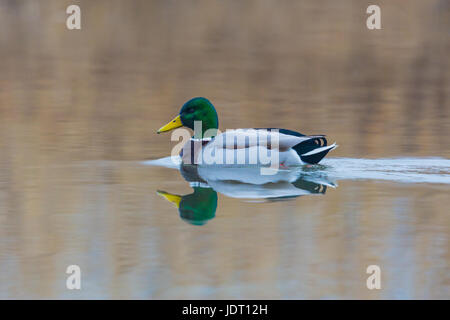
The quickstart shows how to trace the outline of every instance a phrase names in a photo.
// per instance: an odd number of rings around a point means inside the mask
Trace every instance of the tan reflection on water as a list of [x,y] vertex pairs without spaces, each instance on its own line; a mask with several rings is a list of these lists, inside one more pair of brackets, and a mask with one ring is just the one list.
[[[209,97],[218,109],[221,128],[258,127],[283,127],[313,134],[324,133],[341,146],[330,156],[372,158],[406,156],[436,156],[449,158],[450,109],[449,98],[450,7],[446,1],[377,1],[382,9],[382,31],[368,31],[365,25],[367,1],[105,1],[79,1],[82,12],[82,31],[68,31],[65,26],[65,9],[71,1],[0,1],[0,298],[446,298],[450,298],[450,229],[448,185],[406,184],[371,181],[344,181],[323,196],[307,196],[285,202],[251,203],[219,195],[216,217],[201,228],[182,222],[176,210],[154,193],[158,188],[181,194],[192,192],[177,170],[140,166],[137,160],[167,156],[171,150],[170,135],[155,135],[156,130],[173,117],[185,100],[198,95]],[[82,291],[65,290],[66,268],[71,263],[82,267]],[[381,265],[383,290],[367,291],[365,268],[371,264]]]

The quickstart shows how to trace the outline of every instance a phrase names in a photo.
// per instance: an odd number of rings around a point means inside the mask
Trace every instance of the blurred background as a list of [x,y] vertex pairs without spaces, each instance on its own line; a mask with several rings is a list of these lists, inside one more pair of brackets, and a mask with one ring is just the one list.
[[[218,110],[220,128],[282,127],[308,134],[326,134],[340,145],[329,157],[375,158],[398,157],[450,157],[448,138],[450,131],[450,2],[446,0],[376,1],[278,1],[262,0],[230,1],[20,0],[0,0],[0,298],[144,298],[363,298],[450,298],[450,228],[448,184],[408,184],[372,181],[344,181],[323,196],[311,196],[284,202],[252,203],[219,195],[216,218],[200,228],[180,220],[177,210],[154,193],[159,188],[182,194],[191,193],[189,186],[176,170],[139,166],[139,160],[167,157],[173,145],[169,135],[155,135],[156,130],[176,115],[183,102],[197,95],[209,98]],[[381,265],[383,290],[367,290],[365,268],[371,264]],[[67,265],[76,264],[82,268],[82,291],[65,289]],[[73,3],[81,7],[81,30],[66,29],[66,8]],[[366,8],[371,4],[380,5],[382,30],[368,30]]]

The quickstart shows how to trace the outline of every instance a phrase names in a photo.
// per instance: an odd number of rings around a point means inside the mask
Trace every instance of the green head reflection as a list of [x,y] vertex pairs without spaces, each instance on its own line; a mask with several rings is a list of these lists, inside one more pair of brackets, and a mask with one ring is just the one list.
[[190,194],[182,196],[168,193],[163,191],[158,191],[157,193],[173,204],[178,208],[180,216],[183,220],[193,225],[203,225],[215,217],[217,206],[217,193],[212,188],[206,187],[194,187],[194,192]]

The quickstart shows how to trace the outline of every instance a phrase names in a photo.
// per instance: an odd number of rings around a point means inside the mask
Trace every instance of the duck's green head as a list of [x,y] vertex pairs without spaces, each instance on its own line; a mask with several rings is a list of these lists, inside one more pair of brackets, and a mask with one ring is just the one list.
[[158,191],[157,193],[173,204],[178,208],[180,216],[184,221],[194,225],[203,225],[215,217],[217,206],[217,193],[212,188],[194,187],[194,193],[182,196],[168,193],[163,191]]
[[[215,133],[218,128],[218,118],[217,113],[213,105],[208,99],[201,97],[197,97],[186,102],[182,107],[178,115],[174,119],[164,126],[160,128],[157,132],[158,133],[169,131],[179,127],[185,126],[193,130],[195,121],[201,121],[202,138],[207,130],[212,129],[216,129],[207,132],[207,136],[215,136]],[[201,134],[196,132],[195,132],[197,134]]]

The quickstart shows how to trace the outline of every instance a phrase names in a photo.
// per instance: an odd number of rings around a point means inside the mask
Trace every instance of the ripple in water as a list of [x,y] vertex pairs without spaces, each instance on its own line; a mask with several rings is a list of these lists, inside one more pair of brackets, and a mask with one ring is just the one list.
[[[450,184],[450,160],[442,158],[396,158],[374,159],[338,158],[329,158],[323,160],[320,165],[309,167],[305,166],[287,169],[283,169],[283,171],[295,172],[304,176],[308,176],[311,178],[325,178],[329,180],[384,180],[403,183],[429,183]],[[178,158],[165,157],[160,159],[144,161],[142,164],[155,166],[159,166],[178,169],[180,162]]]

